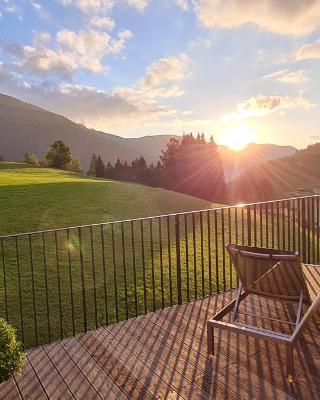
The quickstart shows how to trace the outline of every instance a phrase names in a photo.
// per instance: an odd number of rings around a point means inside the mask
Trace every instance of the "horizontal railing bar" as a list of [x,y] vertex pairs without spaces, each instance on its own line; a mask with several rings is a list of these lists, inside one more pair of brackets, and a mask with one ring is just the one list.
[[282,199],[270,200],[262,202],[244,203],[233,205],[228,205],[220,207],[211,208],[195,210],[188,211],[168,214],[164,214],[152,216],[142,217],[130,219],[110,221],[106,222],[73,226],[43,230],[24,232],[14,234],[4,235],[0,235],[0,239],[5,239],[15,237],[33,235],[71,230],[75,230],[81,228],[86,228],[98,226],[105,226],[117,224],[134,222],[139,221],[143,221],[160,218],[180,216],[186,215],[190,215],[203,212],[203,213],[211,211],[218,211],[226,209],[232,209],[243,208],[251,206],[264,205],[268,204],[281,203],[286,201],[295,200],[299,200],[315,198],[320,198],[320,195],[312,195],[308,196],[296,197]]

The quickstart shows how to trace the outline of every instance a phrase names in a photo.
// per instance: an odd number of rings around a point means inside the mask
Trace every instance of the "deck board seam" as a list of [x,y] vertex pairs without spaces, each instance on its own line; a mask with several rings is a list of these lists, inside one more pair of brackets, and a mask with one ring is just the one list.
[[34,373],[34,374],[39,382],[48,400],[50,400],[50,398],[49,394],[46,389],[37,373],[28,355],[28,352],[26,355],[26,359],[27,358],[30,365]]
[[[167,386],[168,390],[170,387],[158,374],[149,367],[136,355],[130,350],[128,349],[126,349],[131,355],[134,358],[138,359],[143,365],[146,369],[154,373],[162,381],[166,388]],[[156,398],[154,395],[146,385],[137,377],[134,378],[137,380],[138,380],[151,396],[156,399]],[[111,334],[117,342],[119,342],[121,346],[125,348],[124,344],[116,337],[112,334]],[[98,337],[93,334],[97,341],[99,341],[104,348],[106,348],[106,347],[102,341]],[[179,394],[182,398],[183,396]],[[108,328],[103,328],[106,329]],[[175,392],[178,394],[176,391]]]
[[19,395],[20,396],[20,400],[23,400],[23,396],[21,392],[20,388],[17,383],[15,376],[14,374],[12,377],[14,381],[16,387]]
[[[131,400],[130,399],[127,394],[123,390],[117,383],[113,378],[105,369],[100,363],[91,353],[81,342],[76,336],[75,339],[81,346],[90,356],[99,367],[104,371],[106,375],[108,375],[111,380],[117,387],[122,394],[129,400]],[[91,335],[91,332],[90,333]]]
[[45,346],[41,346],[41,348],[47,356],[51,362],[54,368],[66,386],[72,397],[73,398],[76,400],[77,400],[75,396],[72,392],[65,380],[61,374],[53,361],[48,353],[45,349]]
[[71,361],[72,363],[80,373],[88,383],[91,388],[95,391],[100,399],[103,400],[103,398],[101,396],[89,380],[86,376],[77,365],[76,363],[70,355],[66,348],[63,345],[63,343],[60,343],[61,346],[64,350]]
[[[154,353],[156,357],[158,357],[163,360],[164,363],[168,363],[167,360],[166,360],[156,353],[145,344],[138,338],[135,339],[140,342],[142,346],[146,347],[150,352]],[[201,386],[196,383],[196,382],[199,377],[198,377],[194,379],[184,378],[187,379],[191,383],[195,384],[196,387],[208,396],[209,394],[202,389]],[[255,394],[261,398],[269,399],[268,398],[268,397],[263,396],[262,398],[261,394],[256,391],[255,389],[251,388],[251,389]],[[191,362],[187,359],[185,357],[181,356],[183,358],[191,365],[195,367],[197,366]],[[235,374],[231,374],[237,381],[242,381]],[[237,397],[237,393],[233,392],[230,389],[230,391],[235,397],[236,398]],[[218,387],[222,388],[223,385],[221,383],[217,382]],[[202,369],[202,375],[206,376],[206,372]],[[172,349],[169,347],[164,343],[162,344],[170,349]],[[250,388],[250,386],[244,383],[244,385]],[[169,364],[171,368],[175,369],[174,367]],[[285,392],[278,388],[277,389],[282,391],[285,395]],[[181,375],[182,375],[179,371],[175,371]],[[222,367],[223,370],[227,367]]]
[[[230,361],[222,367],[221,368],[221,369],[226,370],[232,365],[236,365],[237,361],[230,358],[226,355],[225,355],[227,359],[231,360]],[[271,382],[267,381],[268,382],[270,386],[272,386],[279,391],[280,391],[284,394],[288,393],[281,388],[275,385]],[[154,322],[151,319],[150,322],[152,322],[167,333],[173,337],[175,336],[170,333],[170,332],[165,330],[162,326],[158,325]],[[188,360],[183,356],[180,356],[183,358],[190,364],[194,366],[195,367],[197,367],[193,362]],[[228,372],[228,373],[232,375],[236,380],[240,380],[241,382],[241,378],[238,378],[235,374]],[[255,353],[251,354],[250,353],[250,357],[255,355],[259,353],[261,351],[256,351]],[[205,357],[205,356],[196,350],[193,350],[203,357]],[[175,350],[172,350],[178,357],[179,355]],[[151,333],[153,332],[149,332],[150,334],[156,338],[157,337]],[[261,377],[257,374],[256,374],[259,379],[261,379]],[[193,382],[199,378],[196,378],[191,381]],[[182,343],[183,343],[180,339],[176,339],[178,340]],[[249,387],[248,383],[243,385],[245,385]],[[165,345],[166,345],[165,342],[161,342]],[[170,349],[169,345],[167,347]],[[197,339],[201,342],[198,338],[195,339]],[[202,372],[205,374],[205,371]],[[221,388],[221,383],[220,386]],[[269,397],[264,397],[267,398]]]

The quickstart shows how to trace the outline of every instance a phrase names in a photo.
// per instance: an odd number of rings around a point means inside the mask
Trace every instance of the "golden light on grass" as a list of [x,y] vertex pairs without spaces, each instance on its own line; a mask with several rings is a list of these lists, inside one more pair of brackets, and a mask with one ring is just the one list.
[[220,134],[219,143],[226,146],[235,151],[240,151],[246,148],[249,143],[257,142],[257,138],[255,132],[244,124],[232,124],[224,129]]

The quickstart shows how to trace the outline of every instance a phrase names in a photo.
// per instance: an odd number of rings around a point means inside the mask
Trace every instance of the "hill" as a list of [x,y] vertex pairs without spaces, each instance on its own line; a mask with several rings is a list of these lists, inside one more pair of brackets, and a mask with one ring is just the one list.
[[[25,103],[15,98],[0,94],[0,118],[1,122],[0,135],[0,156],[3,155],[8,160],[21,161],[26,152],[34,152],[42,159],[50,144],[57,140],[63,140],[71,149],[74,156],[80,159],[82,167],[87,170],[92,153],[99,153],[105,161],[115,162],[117,157],[130,161],[143,154],[148,163],[157,161],[161,152],[165,147],[172,135],[155,135],[138,138],[124,138],[114,135],[89,129],[82,125],[73,122],[62,116],[42,109],[33,105]],[[286,146],[251,144],[243,151],[235,152],[223,146],[218,146],[224,166],[227,181],[233,179],[247,169],[267,160],[289,155],[296,151],[294,147]]]
[[210,203],[193,197],[161,189],[136,184],[107,180],[90,178],[65,171],[46,168],[35,168],[22,163],[14,163],[0,162],[0,206],[1,210],[0,219],[0,234],[5,234],[49,228],[55,228],[146,216],[156,215],[210,207]]
[[50,144],[57,140],[62,140],[71,148],[73,155],[80,159],[82,167],[87,169],[92,153],[99,153],[105,161],[115,162],[117,157],[130,160],[143,155],[149,163],[157,159],[170,137],[166,135],[153,136],[142,138],[124,138],[114,135],[89,129],[82,125],[73,122],[64,117],[8,96],[0,95],[0,113],[1,127],[0,131],[1,143],[0,152],[7,160],[20,161],[26,152],[35,152],[39,157],[43,158]]
[[241,151],[234,151],[225,146],[219,146],[220,155],[223,161],[225,174],[227,181],[233,180],[245,172],[245,171],[271,160],[278,159],[286,156],[290,156],[296,153],[297,149],[291,146],[283,146],[272,144],[259,144],[251,143],[246,148]]
[[230,184],[230,189],[232,194],[231,199],[232,202],[264,200],[280,198],[296,195],[305,191],[309,191],[312,193],[314,188],[320,186],[320,143],[317,143],[297,152],[291,156],[286,157],[261,164],[243,174],[232,182]]

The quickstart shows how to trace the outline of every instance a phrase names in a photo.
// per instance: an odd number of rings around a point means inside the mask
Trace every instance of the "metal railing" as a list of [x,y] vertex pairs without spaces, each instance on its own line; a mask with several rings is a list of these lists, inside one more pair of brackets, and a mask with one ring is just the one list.
[[146,313],[237,287],[237,278],[224,248],[228,242],[298,251],[305,263],[319,263],[319,224],[320,196],[305,197],[226,207],[104,223],[0,236],[0,314],[16,327],[20,338],[27,348],[50,342]]

